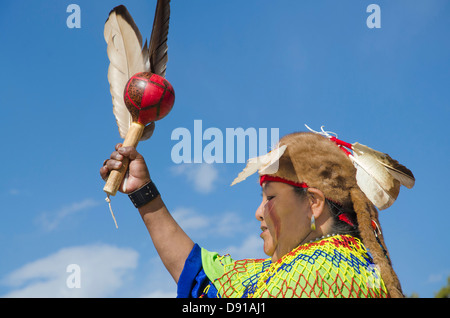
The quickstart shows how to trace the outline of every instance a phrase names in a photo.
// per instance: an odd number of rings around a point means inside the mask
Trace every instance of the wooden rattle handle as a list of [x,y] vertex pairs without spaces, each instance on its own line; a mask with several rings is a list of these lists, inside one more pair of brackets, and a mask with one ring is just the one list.
[[[108,195],[115,196],[121,184],[127,170],[128,170],[129,160],[126,156],[122,162],[122,167],[118,170],[113,170],[110,174],[103,189]],[[145,126],[142,124],[135,122],[133,122],[130,127],[123,143],[123,147],[131,146],[136,148],[142,136]]]

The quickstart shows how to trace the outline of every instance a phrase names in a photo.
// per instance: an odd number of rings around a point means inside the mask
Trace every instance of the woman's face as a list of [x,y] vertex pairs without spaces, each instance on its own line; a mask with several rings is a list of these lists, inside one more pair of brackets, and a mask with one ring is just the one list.
[[290,185],[278,182],[265,182],[262,186],[263,191],[262,194],[263,198],[261,204],[254,215],[261,223],[261,237],[264,241],[264,251],[268,256],[272,256],[272,261],[275,261],[296,247],[311,233],[310,222],[312,213],[309,208],[308,200],[299,196]]

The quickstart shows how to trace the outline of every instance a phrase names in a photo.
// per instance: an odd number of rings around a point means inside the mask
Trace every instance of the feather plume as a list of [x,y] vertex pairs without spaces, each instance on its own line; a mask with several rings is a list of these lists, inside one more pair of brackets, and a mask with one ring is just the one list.
[[[167,60],[167,41],[170,11],[170,0],[158,0],[156,10],[151,38],[149,48],[146,41],[142,46],[142,36],[132,17],[125,6],[121,5],[114,8],[110,13],[104,28],[104,37],[107,44],[107,53],[110,61],[110,65],[108,71],[108,78],[113,105],[113,112],[116,119],[120,135],[124,139],[132,122],[131,116],[124,102],[123,93],[126,84],[131,76],[139,72],[146,72],[150,71],[161,76],[165,76]],[[151,138],[156,124],[152,123],[145,127],[141,141]]]
[[382,165],[392,176],[393,178],[397,180],[403,185],[410,189],[414,186],[415,182],[415,178],[411,171],[404,166],[400,164],[397,160],[392,159],[388,154],[380,152],[363,145],[356,142],[352,146],[354,153],[363,154],[369,154],[376,159],[378,163]]
[[288,146],[284,145],[275,149],[264,155],[257,157],[249,159],[245,168],[239,174],[236,179],[232,182],[231,186],[232,186],[244,180],[253,174],[258,171],[261,173],[270,174],[277,173],[279,160],[285,151]]
[[132,121],[131,116],[124,102],[123,93],[126,84],[131,76],[136,73],[148,70],[144,59],[142,45],[142,37],[134,21],[125,6],[121,5],[113,9],[110,13],[104,28],[104,37],[107,44],[107,52],[110,62],[108,73],[108,80],[110,84],[110,91],[112,96],[113,108],[113,112],[116,119],[120,135],[124,139]]
[[385,209],[391,206],[397,198],[400,191],[400,185],[404,185],[408,188],[413,188],[415,179],[411,171],[393,159],[387,154],[373,149],[357,142],[350,145],[353,153],[348,156],[354,163],[357,170],[356,180],[360,188],[377,208],[381,210]]
[[349,156],[356,168],[356,177],[357,183],[361,190],[365,193],[368,198],[378,209],[382,210],[387,208],[393,204],[397,198],[399,193],[400,183],[390,175],[386,169],[374,157],[369,154],[358,155],[355,151],[354,154]]
[[[398,196],[400,189],[400,185],[404,185],[408,188],[412,188],[415,183],[415,179],[411,171],[397,161],[391,158],[388,154],[380,152],[357,142],[350,144],[340,140],[333,136],[328,132],[324,131],[322,125],[321,132],[314,131],[306,125],[305,126],[311,131],[327,137],[338,145],[348,156],[355,166],[357,171],[356,178],[359,187],[376,207],[381,210],[388,208],[394,203]],[[345,148],[352,150],[352,153],[348,152]]]
[[149,50],[149,56],[150,68],[151,72],[161,76],[165,77],[166,70],[166,66],[168,59],[167,53],[168,49],[167,41],[169,28],[170,10],[170,0],[159,0],[157,3],[152,31],[150,39]]

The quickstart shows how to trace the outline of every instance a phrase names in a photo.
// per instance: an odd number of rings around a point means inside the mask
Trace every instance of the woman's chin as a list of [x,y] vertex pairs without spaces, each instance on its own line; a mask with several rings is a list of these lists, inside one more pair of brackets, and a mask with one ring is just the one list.
[[264,241],[263,246],[264,253],[268,256],[272,256],[274,252],[275,248],[272,239],[268,233],[263,232],[261,235],[261,237]]

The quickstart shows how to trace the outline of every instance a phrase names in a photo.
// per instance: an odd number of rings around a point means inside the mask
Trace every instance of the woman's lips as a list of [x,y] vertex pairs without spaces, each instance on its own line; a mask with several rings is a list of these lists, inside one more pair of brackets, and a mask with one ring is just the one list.
[[260,228],[262,232],[261,231],[260,237],[262,237],[262,235],[266,232],[268,228],[265,226],[261,226]]

